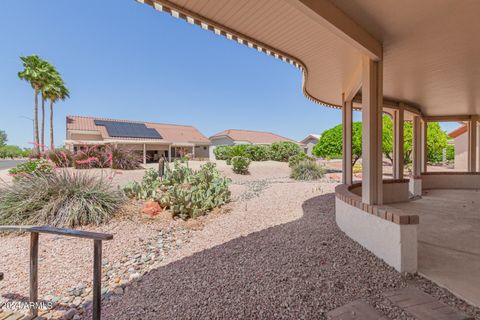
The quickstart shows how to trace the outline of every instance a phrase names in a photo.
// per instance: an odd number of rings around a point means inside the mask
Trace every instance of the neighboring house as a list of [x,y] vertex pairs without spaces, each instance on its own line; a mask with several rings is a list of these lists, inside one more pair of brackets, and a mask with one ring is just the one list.
[[255,144],[268,145],[277,142],[285,141],[297,143],[298,145],[298,142],[273,133],[259,131],[245,130],[229,129],[218,133],[210,137],[210,140],[212,145],[210,149],[210,158],[214,159],[213,151],[216,146],[223,145],[251,144]]
[[136,151],[143,155],[143,162],[157,162],[162,155],[169,160],[173,158],[179,158],[187,154],[195,158],[208,158],[210,142],[208,138],[192,126],[120,120],[78,116],[66,116],[66,137],[65,146],[72,151],[75,151],[86,146],[97,145],[113,145],[127,150]]
[[[468,128],[466,124],[462,124],[461,126],[447,134],[454,139],[455,152],[455,156],[454,165],[455,169],[458,170],[466,171],[468,166]],[[480,127],[477,127],[477,141],[480,141]],[[477,154],[478,156],[478,149]]]
[[299,142],[304,146],[304,150],[307,155],[312,156],[313,156],[313,148],[318,142],[321,136],[322,135],[316,134],[309,134],[308,136],[303,139],[303,140]]

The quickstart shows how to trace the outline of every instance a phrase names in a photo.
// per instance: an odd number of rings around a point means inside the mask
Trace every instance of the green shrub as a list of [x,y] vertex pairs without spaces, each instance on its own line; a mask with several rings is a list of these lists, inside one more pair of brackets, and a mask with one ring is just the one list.
[[111,218],[122,203],[123,197],[121,193],[113,189],[109,180],[105,178],[78,172],[72,173],[64,170],[48,174],[39,173],[27,175],[11,184],[6,185],[0,189],[0,224],[7,225],[49,225],[59,227],[72,227],[82,225],[94,224],[98,225],[107,221]]
[[225,146],[221,145],[223,146],[216,146],[213,151],[215,156],[217,160],[226,160],[231,158],[230,155],[231,146]]
[[287,162],[290,157],[293,156],[300,154],[302,151],[299,145],[293,142],[276,142],[271,145],[271,159],[277,161]]
[[315,161],[315,158],[308,156],[306,153],[302,152],[298,154],[290,157],[288,160],[289,167],[292,167],[299,163],[299,162],[307,160],[310,161]]
[[6,145],[4,146],[0,146],[0,158],[2,159],[9,158],[13,159],[15,158],[22,157],[23,155],[23,150],[17,146],[10,145]]
[[20,177],[26,175],[44,173],[42,174],[47,174],[52,173],[53,167],[51,163],[44,159],[38,159],[36,160],[30,160],[26,162],[20,164],[13,168],[9,169],[9,174],[15,177]]
[[141,183],[133,182],[123,187],[123,191],[127,196],[139,199],[151,199],[159,202],[163,207],[170,208],[174,216],[178,216],[183,219],[194,218],[203,214],[230,201],[229,180],[221,175],[214,163],[208,163],[204,165],[197,172],[177,161],[175,161],[172,167],[167,167],[163,180],[160,180],[158,174],[152,169],[147,171]]
[[73,153],[66,149],[54,149],[56,150],[51,150],[46,153],[46,157],[55,164],[56,167],[72,167],[73,165]]
[[159,197],[161,182],[158,173],[155,169],[149,168],[151,169],[146,170],[141,182],[134,181],[130,182],[123,187],[122,190],[126,196],[130,198],[134,198],[144,200],[153,200]]
[[303,161],[298,163],[292,167],[290,177],[296,180],[315,180],[319,179],[323,177],[325,173],[325,168],[319,165],[313,161]]
[[233,166],[233,170],[235,173],[242,174],[246,174],[248,173],[248,169],[251,162],[251,161],[249,158],[240,156],[236,156],[231,159],[231,162]]
[[247,148],[251,145],[243,144],[237,144],[239,145],[230,146],[230,150],[229,155],[230,159],[237,156],[243,156],[247,157]]
[[455,160],[455,146],[452,144],[448,144],[446,148],[446,158],[448,161]]
[[271,149],[269,145],[248,145],[245,149],[245,153],[243,156],[247,157],[253,161],[266,161],[270,159],[271,155]]

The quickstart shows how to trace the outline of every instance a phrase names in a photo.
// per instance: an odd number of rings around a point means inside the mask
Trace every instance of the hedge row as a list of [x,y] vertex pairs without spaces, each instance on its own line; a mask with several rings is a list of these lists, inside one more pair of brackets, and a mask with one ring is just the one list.
[[245,157],[250,159],[253,161],[262,161],[271,160],[287,162],[290,157],[304,153],[298,144],[291,142],[276,142],[269,145],[258,145],[242,144],[231,146],[218,146],[214,149],[214,153],[217,160],[224,160],[229,161],[234,157]]

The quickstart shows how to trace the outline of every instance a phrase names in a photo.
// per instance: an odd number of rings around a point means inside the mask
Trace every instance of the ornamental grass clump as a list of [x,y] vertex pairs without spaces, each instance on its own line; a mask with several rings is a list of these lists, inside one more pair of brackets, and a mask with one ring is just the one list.
[[298,163],[292,167],[290,177],[296,180],[316,180],[321,178],[324,176],[326,171],[324,167],[320,165],[313,161],[310,161],[302,161]]
[[93,224],[98,225],[109,221],[122,204],[124,198],[122,193],[112,187],[109,177],[95,176],[79,172],[72,173],[65,170],[59,170],[48,174],[41,173],[26,175],[18,179],[11,184],[6,184],[0,188],[0,225],[48,225],[58,227],[72,227]]
[[302,152],[298,154],[293,156],[291,156],[289,157],[288,162],[289,167],[292,167],[303,161],[315,161],[315,158],[308,156],[306,153]]

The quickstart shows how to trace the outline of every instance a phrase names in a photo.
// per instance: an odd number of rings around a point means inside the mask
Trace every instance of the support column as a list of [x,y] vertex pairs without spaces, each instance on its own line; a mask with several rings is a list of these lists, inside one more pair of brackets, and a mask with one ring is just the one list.
[[410,192],[413,196],[421,196],[422,192],[421,180],[422,154],[422,129],[420,116],[413,116],[412,132],[412,139],[413,137],[412,146],[412,175],[409,186]]
[[477,119],[475,118],[470,119],[468,122],[468,172],[476,172],[477,170],[476,166],[477,162],[476,158],[477,154]]
[[383,196],[382,191],[383,187],[382,176],[382,115],[383,93],[383,67],[381,61],[374,61],[367,57],[363,57],[363,66],[362,71],[363,75],[362,88],[362,183],[362,202],[373,205],[376,204],[382,204]]
[[343,142],[342,173],[342,183],[344,184],[351,185],[353,181],[352,158],[352,101],[345,102],[344,100],[342,111],[342,128]]
[[143,147],[143,163],[145,166],[146,162],[146,145],[144,142]]
[[192,148],[192,159],[195,159],[195,145],[193,145]]
[[427,172],[427,163],[428,159],[427,152],[427,140],[428,122],[422,119],[421,124],[421,172]]
[[168,161],[171,162],[171,156],[172,150],[171,145],[169,145],[168,154]]
[[394,139],[393,150],[393,179],[403,179],[404,175],[404,109],[400,108],[399,110],[395,110],[393,114],[393,135]]

